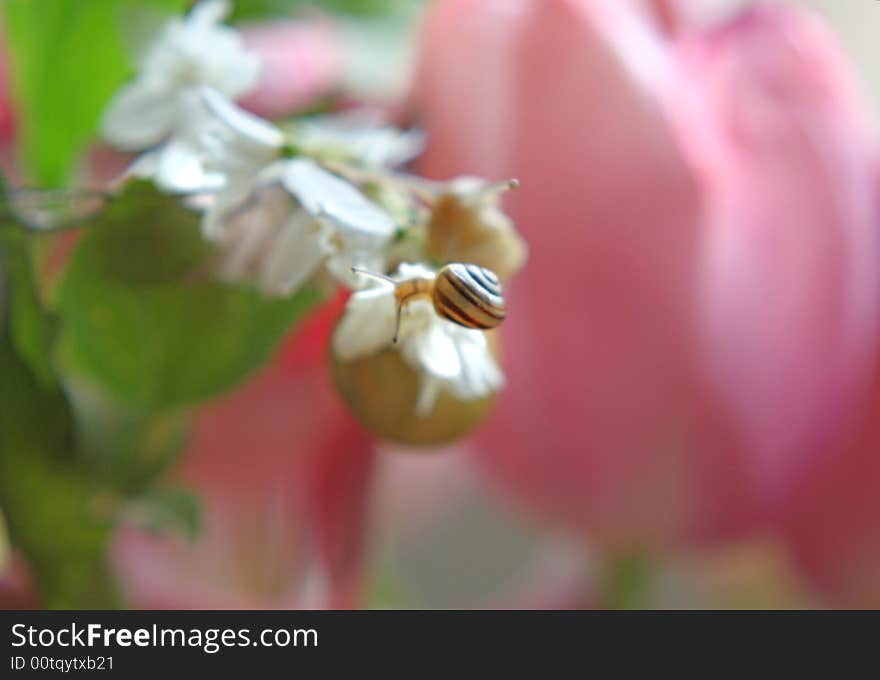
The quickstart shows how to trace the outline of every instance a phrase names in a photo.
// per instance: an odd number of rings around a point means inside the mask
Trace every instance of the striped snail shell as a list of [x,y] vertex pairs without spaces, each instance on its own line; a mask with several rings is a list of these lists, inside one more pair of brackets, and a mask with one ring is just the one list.
[[505,318],[505,303],[500,283],[496,273],[474,264],[452,263],[445,266],[438,272],[433,288],[432,299],[435,310],[441,316],[461,326],[477,329],[489,329],[497,327]]

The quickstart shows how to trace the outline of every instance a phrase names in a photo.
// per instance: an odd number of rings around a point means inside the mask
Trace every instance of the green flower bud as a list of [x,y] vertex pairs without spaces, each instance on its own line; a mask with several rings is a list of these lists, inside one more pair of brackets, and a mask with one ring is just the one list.
[[450,391],[441,389],[434,407],[428,415],[417,414],[416,409],[423,377],[404,361],[399,351],[391,346],[374,355],[344,362],[332,355],[333,374],[338,390],[356,418],[368,429],[381,438],[406,445],[433,446],[448,444],[465,438],[480,425],[488,414],[494,399],[494,394],[481,399],[465,401],[458,398]]

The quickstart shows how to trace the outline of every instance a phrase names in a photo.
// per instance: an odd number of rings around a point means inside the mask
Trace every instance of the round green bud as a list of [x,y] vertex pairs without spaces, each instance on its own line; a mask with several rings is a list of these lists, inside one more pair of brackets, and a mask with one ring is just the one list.
[[495,395],[477,400],[463,401],[447,390],[441,390],[432,411],[424,416],[416,412],[422,377],[404,360],[395,348],[386,348],[375,355],[344,362],[332,356],[333,374],[338,390],[358,421],[379,437],[402,444],[421,446],[437,446],[461,440],[475,430],[489,413]]

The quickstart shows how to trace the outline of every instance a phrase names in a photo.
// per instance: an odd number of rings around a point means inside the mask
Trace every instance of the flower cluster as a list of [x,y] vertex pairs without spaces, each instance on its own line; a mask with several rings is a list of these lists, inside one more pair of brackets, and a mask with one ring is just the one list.
[[[463,402],[481,400],[497,391],[505,382],[485,332],[443,319],[431,303],[430,283],[438,269],[451,260],[471,263],[494,271],[505,282],[524,264],[527,248],[508,217],[501,211],[499,196],[516,182],[493,184],[470,176],[440,183],[411,175],[398,169],[419,155],[424,141],[419,131],[399,130],[371,113],[352,111],[277,123],[264,120],[234,103],[255,86],[260,74],[260,60],[247,52],[235,30],[221,23],[231,9],[224,0],[203,0],[185,17],[166,25],[140,61],[138,75],[116,95],[103,118],[104,139],[123,150],[142,151],[127,174],[152,180],[160,190],[178,195],[202,214],[202,235],[217,246],[217,274],[228,280],[255,284],[267,295],[288,296],[307,283],[341,285],[353,291],[332,343],[336,361],[351,362],[392,350],[417,377],[419,388],[412,415],[418,419],[430,416],[442,391]],[[396,295],[396,282],[412,279],[428,282],[425,294],[406,302]],[[380,278],[359,275],[369,271]]]

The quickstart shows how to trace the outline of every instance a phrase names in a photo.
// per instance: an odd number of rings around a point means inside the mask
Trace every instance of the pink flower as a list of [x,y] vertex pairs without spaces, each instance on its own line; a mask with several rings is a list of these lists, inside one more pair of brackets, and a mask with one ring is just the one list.
[[878,215],[873,178],[876,147],[873,129],[848,67],[827,30],[814,15],[780,7],[752,10],[707,34],[682,41],[681,55],[688,76],[698,84],[706,127],[686,113],[678,119],[681,137],[701,175],[706,204],[704,226],[706,234],[699,284],[705,362],[710,380],[744,438],[750,468],[768,497],[792,487],[820,454],[832,454],[835,431],[865,393],[865,375],[874,355],[878,318]]
[[845,452],[814,471],[808,483],[803,484],[789,509],[786,526],[789,543],[803,571],[833,605],[850,608],[880,608],[880,454],[880,371],[875,371],[873,396]]
[[130,528],[120,532],[114,552],[118,574],[131,605],[144,608],[260,608],[351,607],[359,600],[361,581],[363,517],[373,452],[366,434],[350,420],[327,375],[325,357],[330,322],[339,309],[337,305],[320,314],[297,333],[275,363],[234,394],[206,408],[197,421],[190,445],[177,473],[178,481],[192,486],[200,495],[204,517],[202,531],[192,544],[183,538],[153,537]]
[[594,0],[449,0],[438,5],[427,22],[415,101],[431,140],[423,168],[435,177],[474,172],[494,178],[519,177],[523,188],[508,199],[512,214],[530,242],[531,262],[511,287],[504,348],[509,387],[480,441],[482,461],[504,486],[546,516],[616,545],[709,539],[745,531],[774,509],[819,452],[830,452],[844,415],[862,394],[861,375],[871,361],[877,321],[877,216],[869,176],[874,149],[859,100],[832,40],[812,16],[794,9],[754,9],[711,31],[679,25],[669,2],[664,36],[629,3]]
[[256,89],[243,98],[242,105],[262,116],[271,117],[288,115],[312,104],[318,99],[331,93],[340,85],[343,67],[343,49],[341,39],[328,21],[279,22],[247,26],[242,29],[245,46],[261,58],[263,65],[262,75]]

